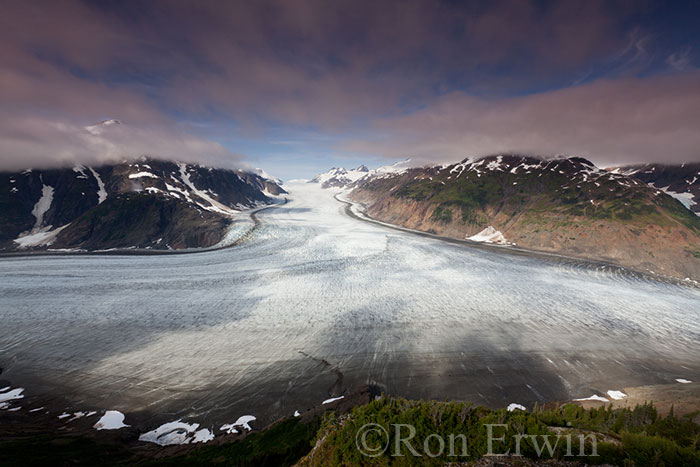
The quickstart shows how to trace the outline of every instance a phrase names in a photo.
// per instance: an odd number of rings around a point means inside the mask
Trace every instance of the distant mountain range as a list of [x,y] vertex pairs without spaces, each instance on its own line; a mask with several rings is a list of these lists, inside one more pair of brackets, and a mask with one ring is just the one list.
[[388,166],[379,167],[379,169],[369,170],[364,164],[354,169],[347,170],[344,168],[332,168],[328,171],[318,175],[309,181],[309,183],[317,183],[321,184],[322,188],[346,188],[363,180],[376,179],[388,175],[392,175],[404,172],[410,163],[410,158]]
[[[698,164],[679,166],[652,165],[602,170],[586,159],[576,157],[548,159],[519,155],[503,154],[461,161],[455,164],[417,168],[398,167],[391,171],[370,171],[348,184],[328,182],[334,178],[320,177],[326,186],[342,186],[350,191],[349,197],[365,206],[367,215],[378,220],[449,237],[518,245],[530,249],[616,263],[642,271],[700,281],[700,217],[687,208],[697,207]],[[344,169],[334,169],[342,177]]]
[[[19,173],[0,173],[0,251],[47,249],[93,250],[134,248],[163,250],[213,246],[219,242],[237,212],[273,202],[273,197],[285,193],[278,181],[260,173],[210,168],[197,165],[146,159],[137,162],[91,167],[79,166],[65,169],[37,170],[29,169]],[[94,131],[100,131],[101,126],[96,126]]]
[[332,168],[327,172],[318,175],[311,180],[310,183],[317,183],[321,184],[322,188],[340,187],[341,188],[347,186],[364,177],[369,173],[369,169],[364,164],[354,169],[347,170],[343,168]]

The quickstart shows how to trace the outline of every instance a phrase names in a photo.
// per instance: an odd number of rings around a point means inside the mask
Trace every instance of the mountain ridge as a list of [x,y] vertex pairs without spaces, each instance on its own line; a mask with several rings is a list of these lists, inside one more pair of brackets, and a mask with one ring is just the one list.
[[[502,234],[504,241],[529,249],[609,262],[639,270],[692,280],[700,280],[700,219],[676,199],[632,176],[599,168],[586,159],[578,157],[541,158],[514,154],[503,154],[474,158],[468,158],[458,163],[418,168],[409,168],[401,173],[363,178],[347,187],[349,199],[365,205],[367,215],[380,221],[454,238],[501,238],[495,232]],[[493,228],[489,235],[481,235],[489,227]]]
[[621,173],[632,176],[657,189],[661,190],[682,202],[686,207],[700,216],[700,162],[674,165],[650,163],[613,167],[608,170],[617,173]]
[[383,166],[370,170],[363,164],[354,169],[337,168],[333,167],[328,171],[317,175],[308,182],[310,183],[320,183],[323,188],[347,188],[363,181],[380,177],[389,176],[402,173],[406,171],[411,160],[406,159],[387,166]]
[[0,172],[0,251],[47,249],[80,249],[91,250],[121,248],[173,249],[208,247],[220,241],[235,215],[242,211],[274,202],[274,197],[286,193],[274,180],[252,173],[167,161],[142,158],[137,161],[91,167],[77,166],[71,168],[40,170],[28,169],[21,172]]

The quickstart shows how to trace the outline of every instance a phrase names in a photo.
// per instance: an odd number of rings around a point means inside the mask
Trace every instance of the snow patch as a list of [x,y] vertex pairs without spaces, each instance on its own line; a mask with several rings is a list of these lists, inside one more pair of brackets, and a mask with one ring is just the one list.
[[608,390],[607,393],[609,397],[615,400],[620,400],[628,396],[624,393],[620,391],[614,390]]
[[503,158],[502,156],[497,156],[496,160],[494,161],[489,162],[486,167],[489,170],[500,170],[501,163]]
[[489,226],[477,234],[466,238],[477,242],[491,243],[500,244],[507,244],[506,240],[502,233],[491,226]]
[[526,407],[516,403],[512,403],[508,405],[507,410],[508,412],[512,412],[516,410],[526,411],[527,410]]
[[134,174],[130,174],[128,177],[129,179],[133,179],[146,177],[153,178],[157,178],[159,177],[149,172],[139,172]]
[[35,230],[40,228],[43,224],[43,219],[45,214],[50,208],[53,200],[54,188],[47,185],[42,185],[42,195],[33,208],[32,213],[36,219],[34,227]]
[[86,417],[90,417],[96,414],[96,412],[95,411],[91,411],[89,412],[77,412],[73,413],[73,418],[72,418],[68,421],[71,422],[78,419]]
[[575,401],[593,401],[608,402],[610,401],[606,398],[595,394],[591,396],[586,398],[572,399]]
[[32,247],[36,246],[52,244],[56,237],[67,225],[52,230],[53,225],[44,226],[44,217],[52,205],[54,192],[54,188],[47,185],[42,185],[42,195],[33,208],[32,213],[36,220],[34,226],[31,231],[23,232],[14,242],[18,244],[20,248]]
[[233,434],[238,433],[238,430],[236,430],[233,424],[225,424],[220,427],[220,431],[224,432],[227,434]]
[[[7,391],[0,393],[0,403],[2,406],[4,408],[10,407],[8,402],[24,398],[24,395],[21,393],[25,390],[22,388],[18,388]],[[7,387],[3,389],[6,390],[11,388]]]
[[39,246],[47,246],[53,243],[60,232],[67,227],[69,224],[64,225],[64,226],[51,230],[52,226],[47,226],[35,231],[21,235],[13,241],[18,244],[20,248],[23,248]]
[[125,424],[124,425],[125,415],[118,411],[112,410],[108,410],[93,427],[97,430],[114,430],[123,428],[130,426]]
[[140,435],[139,440],[146,442],[151,442],[162,446],[201,443],[206,443],[214,439],[215,435],[208,428],[199,429],[199,423],[188,424],[177,420],[177,421],[164,424],[154,430],[148,432]]
[[684,384],[688,384],[692,382],[692,381],[685,379],[681,378],[677,378],[676,381],[676,382]]
[[196,432],[199,425],[198,423],[188,424],[179,420],[164,424],[153,430],[139,436],[139,441],[151,442],[162,446],[173,445],[188,444],[197,436]]
[[200,203],[196,203],[203,209],[231,216],[239,212],[213,199],[204,192],[196,188],[187,172],[187,166],[183,163],[179,163],[178,165],[180,172],[181,178],[184,183],[195,195],[209,203],[209,207]]
[[187,192],[177,187],[171,185],[166,182],[165,183],[166,189],[170,192],[178,197],[177,194],[178,193],[184,196],[187,201],[191,203],[194,203]]
[[89,178],[85,172],[85,167],[80,165],[77,166],[73,167],[73,171],[79,174],[76,178],[85,179]]
[[195,432],[192,439],[192,443],[206,443],[214,439],[215,435],[211,431],[207,429],[202,429]]
[[97,191],[98,199],[98,204],[100,204],[106,200],[108,194],[106,190],[105,186],[98,173],[91,167],[89,169],[96,180],[98,185],[98,193]]
[[220,430],[229,434],[234,433],[238,433],[238,430],[236,430],[236,426],[242,428],[248,431],[253,430],[249,423],[256,420],[256,417],[249,415],[245,415],[240,417],[233,423],[229,424],[225,424],[220,427]]
[[[694,198],[693,193],[687,192],[680,193],[669,190],[670,185],[664,188],[659,188],[660,190],[676,199],[682,203],[687,209],[692,210],[692,206],[697,204]],[[700,216],[700,213],[694,213],[699,216]]]
[[342,399],[345,397],[343,396],[338,396],[340,397],[331,398],[326,400],[322,402],[322,405],[328,404]]

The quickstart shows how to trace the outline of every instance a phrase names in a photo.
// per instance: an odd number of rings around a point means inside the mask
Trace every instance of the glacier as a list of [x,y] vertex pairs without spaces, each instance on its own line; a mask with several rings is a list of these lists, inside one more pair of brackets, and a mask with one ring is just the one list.
[[333,198],[337,191],[321,189],[318,184],[287,183],[291,202],[259,212],[260,225],[249,234],[247,241],[232,248],[184,255],[134,256],[33,256],[0,258],[0,363],[2,378],[32,394],[45,394],[86,405],[80,409],[119,410],[144,431],[178,419],[218,427],[247,412],[262,425],[298,410],[304,411],[368,383],[385,392],[405,397],[466,400],[495,407],[585,397],[615,388],[700,379],[700,290],[630,274],[621,270],[553,257],[541,257],[476,248],[412,234],[347,216],[346,205]]

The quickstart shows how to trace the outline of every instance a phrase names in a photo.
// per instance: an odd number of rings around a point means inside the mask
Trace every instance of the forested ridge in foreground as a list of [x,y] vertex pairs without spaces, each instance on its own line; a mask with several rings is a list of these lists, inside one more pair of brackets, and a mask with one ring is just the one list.
[[[106,465],[202,465],[269,466],[440,465],[455,463],[466,465],[496,459],[504,465],[533,465],[527,461],[549,465],[604,464],[645,466],[649,465],[700,466],[700,425],[694,422],[698,412],[678,416],[672,411],[663,417],[652,404],[637,405],[633,408],[616,408],[606,407],[586,409],[575,404],[536,406],[532,411],[495,409],[458,402],[415,401],[383,396],[345,412],[338,409],[326,409],[325,414],[288,418],[238,440],[202,446],[183,446],[169,453],[145,450],[124,439],[107,443],[82,435],[53,433],[35,437],[11,436],[1,429],[0,449],[6,459],[13,459],[14,463],[2,465],[39,465],[50,460],[59,465],[92,465],[96,462]],[[372,458],[358,448],[362,428],[368,424],[385,428],[388,438],[377,437],[375,431],[364,439],[371,448],[386,443],[387,450]],[[436,437],[449,440],[451,435],[464,435],[466,443],[463,447],[459,438],[452,456],[448,444],[440,455],[433,455],[441,450]],[[495,454],[510,452],[510,456],[494,458],[484,457],[489,448],[489,424],[492,428],[492,449]],[[400,451],[394,452],[396,425],[402,425]],[[512,456],[516,449],[516,435],[520,435],[520,457]],[[403,427],[414,426],[415,433],[412,437]],[[549,445],[543,441],[549,435]]]

